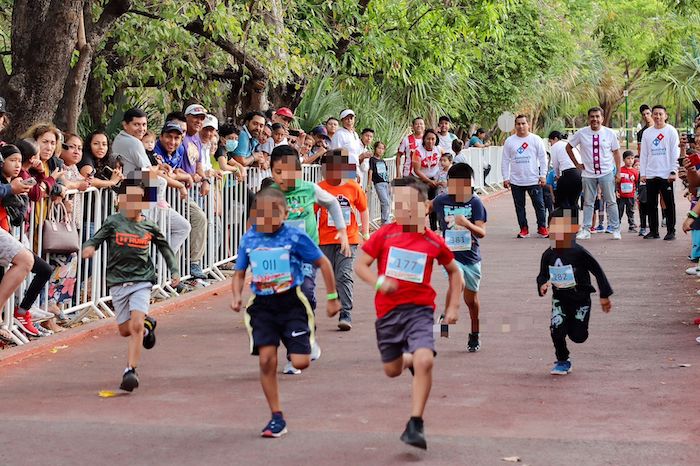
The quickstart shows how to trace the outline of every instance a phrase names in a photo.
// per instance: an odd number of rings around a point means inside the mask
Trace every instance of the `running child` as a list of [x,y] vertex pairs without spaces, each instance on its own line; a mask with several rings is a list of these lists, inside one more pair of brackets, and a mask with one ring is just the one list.
[[[306,232],[315,244],[319,244],[319,234],[314,205],[318,204],[328,210],[337,230],[337,238],[340,242],[340,252],[349,258],[351,251],[346,230],[346,226],[338,200],[334,196],[320,188],[317,184],[303,180],[301,164],[299,160],[298,151],[289,145],[281,145],[272,150],[270,161],[272,177],[275,182],[272,186],[282,191],[287,201],[289,213],[286,223],[290,226],[298,228]],[[312,310],[316,309],[315,287],[316,283],[316,267],[310,263],[305,263],[302,267],[305,278],[301,288],[310,303]],[[315,360],[320,357],[321,351],[318,342],[314,341],[311,359]],[[287,374],[301,374],[300,370],[294,368],[292,364],[288,362],[283,372]]]
[[448,177],[448,172],[452,166],[452,162],[453,156],[449,153],[444,153],[440,159],[440,170],[437,177],[437,181],[438,185],[437,190],[437,195],[443,195],[448,193],[447,183]]
[[261,385],[272,414],[270,420],[260,434],[264,437],[278,438],[287,433],[287,429],[280,405],[277,375],[277,351],[281,340],[287,349],[292,365],[300,370],[308,367],[315,336],[314,316],[309,302],[301,289],[304,278],[302,267],[304,263],[311,263],[320,268],[328,291],[327,313],[330,318],[339,312],[340,306],[331,264],[309,237],[298,229],[284,222],[289,214],[284,194],[275,188],[266,188],[256,194],[251,214],[253,226],[242,236],[232,284],[232,309],[238,313],[242,307],[242,295],[246,269],[250,266],[252,273],[251,289],[253,294],[245,311],[245,322],[249,333],[251,354],[259,356]]
[[635,216],[635,192],[636,186],[639,176],[639,172],[633,168],[635,157],[632,151],[628,150],[623,153],[624,166],[620,170],[621,181],[618,186],[617,197],[618,209],[621,221],[625,212],[627,213],[629,227],[628,232],[637,232],[634,216]]
[[[406,367],[413,372],[411,416],[401,437],[402,442],[423,449],[427,448],[423,425],[423,414],[432,383],[432,370],[434,355],[433,329],[436,292],[430,284],[434,259],[446,268],[449,278],[449,283],[445,322],[449,324],[457,323],[459,307],[459,297],[462,287],[461,273],[452,253],[442,238],[432,231],[425,228],[425,217],[428,209],[426,187],[412,178],[400,178],[393,181],[396,222],[384,225],[365,242],[355,264],[355,271],[359,278],[374,286],[377,320],[375,324],[378,345],[386,376],[398,377]],[[377,260],[378,274],[369,267]]]
[[557,208],[550,217],[550,237],[553,243],[542,255],[539,274],[537,278],[538,294],[543,297],[552,285],[552,309],[550,330],[557,360],[551,370],[552,375],[566,375],[571,372],[572,366],[566,342],[566,337],[576,343],[584,343],[588,337],[588,328],[591,306],[591,294],[596,291],[591,284],[589,272],[594,275],[598,284],[602,309],[606,313],[611,312],[612,304],[609,298],[613,291],[600,265],[587,250],[575,242],[575,236],[579,229],[578,210]]
[[147,349],[152,349],[156,342],[155,330],[157,321],[148,315],[152,285],[157,283],[157,275],[151,259],[150,248],[153,242],[163,256],[172,275],[172,287],[179,285],[180,276],[176,257],[156,223],[143,217],[142,211],[148,209],[150,201],[155,198],[155,180],[149,180],[147,172],[132,172],[120,184],[118,194],[118,204],[119,212],[108,217],[93,237],[84,243],[82,254],[83,258],[91,258],[102,243],[108,241],[107,273],[106,280],[111,295],[120,335],[129,338],[127,365],[122,378],[121,389],[130,392],[139,386],[139,381],[136,371],[141,355],[141,345]]
[[[327,152],[323,157],[322,166],[324,180],[317,184],[320,188],[335,196],[340,204],[351,248],[351,255],[347,256],[341,252],[341,246],[335,224],[327,209],[318,206],[314,207],[318,215],[319,239],[320,249],[329,260],[332,265],[337,284],[341,306],[338,327],[342,332],[352,330],[353,288],[354,284],[353,267],[357,246],[361,240],[369,240],[369,215],[366,196],[361,186],[355,181],[356,175],[356,165],[349,163],[347,150],[335,149]],[[359,212],[362,229],[360,233],[355,211]]]
[[456,263],[461,270],[465,284],[463,295],[464,301],[469,310],[471,325],[471,332],[468,337],[467,349],[470,353],[480,351],[479,326],[479,319],[480,303],[478,295],[481,276],[481,261],[479,239],[484,238],[486,234],[487,213],[482,202],[478,196],[474,194],[472,186],[473,170],[468,164],[459,163],[452,166],[449,171],[448,188],[448,194],[442,195],[433,200],[432,209],[437,214],[439,225],[448,248],[454,253]]

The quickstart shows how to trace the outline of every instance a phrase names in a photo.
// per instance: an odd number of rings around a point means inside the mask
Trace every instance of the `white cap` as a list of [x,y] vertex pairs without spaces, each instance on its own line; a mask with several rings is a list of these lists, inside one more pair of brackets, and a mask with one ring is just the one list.
[[216,130],[218,130],[218,120],[214,115],[208,114],[207,114],[204,121],[203,126],[203,128],[211,127],[215,129]]
[[206,115],[207,113],[206,109],[201,105],[199,104],[190,104],[185,111],[185,115]]
[[343,110],[340,114],[340,119],[342,120],[350,115],[355,116],[355,115],[354,111],[350,109],[345,109],[347,110]]

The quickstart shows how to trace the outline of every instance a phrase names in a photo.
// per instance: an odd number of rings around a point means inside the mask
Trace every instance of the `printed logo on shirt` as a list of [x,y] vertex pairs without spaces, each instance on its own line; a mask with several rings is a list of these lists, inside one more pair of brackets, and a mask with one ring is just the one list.
[[518,153],[521,154],[530,146],[526,143],[528,142],[524,142],[517,150]]
[[149,248],[151,240],[153,236],[150,232],[145,233],[143,237],[135,234],[116,232],[116,245],[121,246],[131,247],[139,249],[145,249]]
[[654,140],[653,143],[656,146],[658,146],[664,138],[664,135],[660,133]]

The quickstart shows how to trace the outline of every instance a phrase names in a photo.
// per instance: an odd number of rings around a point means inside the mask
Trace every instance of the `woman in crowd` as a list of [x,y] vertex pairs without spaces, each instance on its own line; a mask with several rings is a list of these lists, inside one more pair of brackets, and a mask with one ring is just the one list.
[[118,162],[116,157],[112,155],[108,137],[104,131],[98,130],[87,136],[84,144],[82,158],[77,164],[80,174],[83,178],[88,178],[92,177],[91,185],[97,188],[112,188],[119,184],[123,178],[121,166]]
[[[426,129],[422,139],[422,144],[418,145],[412,155],[413,171],[416,177],[425,183],[428,188],[428,198],[431,200],[435,198],[438,185],[437,178],[440,168],[439,162],[443,151],[437,145],[438,137],[436,132],[432,129]],[[429,217],[431,230],[437,231],[437,216],[432,212]]]

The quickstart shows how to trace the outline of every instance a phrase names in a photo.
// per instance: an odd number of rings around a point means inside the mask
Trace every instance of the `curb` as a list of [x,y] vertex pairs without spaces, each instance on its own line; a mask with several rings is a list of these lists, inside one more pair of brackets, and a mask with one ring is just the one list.
[[[111,318],[97,320],[71,329],[67,329],[63,332],[35,340],[30,343],[0,351],[0,369],[17,364],[40,353],[49,352],[54,348],[61,346],[79,343],[91,337],[95,338],[115,330],[115,321]],[[197,301],[211,297],[227,289],[230,285],[230,279],[213,284],[203,289],[194,291],[178,297],[168,299],[151,306],[148,314],[157,316],[186,309]]]

